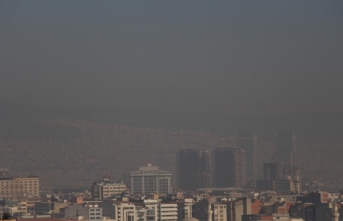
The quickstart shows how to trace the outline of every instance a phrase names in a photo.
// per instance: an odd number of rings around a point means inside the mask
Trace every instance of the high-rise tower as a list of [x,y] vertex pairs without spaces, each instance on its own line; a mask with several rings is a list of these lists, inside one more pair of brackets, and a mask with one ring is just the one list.
[[220,188],[225,187],[244,187],[246,184],[246,172],[245,155],[245,151],[241,149],[225,148],[215,148],[212,153],[212,161],[213,183],[214,187]]
[[255,176],[256,172],[255,170],[256,154],[256,147],[257,137],[254,132],[249,132],[245,131],[238,133],[238,134],[236,138],[236,147],[237,149],[241,149],[245,151],[246,161],[247,176],[247,180],[248,182],[253,184],[256,178]]
[[278,131],[276,135],[275,144],[276,149],[275,154],[275,162],[281,163],[287,166],[293,166],[293,153],[295,146],[295,141],[296,137],[292,131]]
[[199,188],[205,188],[209,187],[209,155],[208,151],[203,150],[189,149],[178,150],[177,157],[177,180],[178,188],[185,190],[195,190]]

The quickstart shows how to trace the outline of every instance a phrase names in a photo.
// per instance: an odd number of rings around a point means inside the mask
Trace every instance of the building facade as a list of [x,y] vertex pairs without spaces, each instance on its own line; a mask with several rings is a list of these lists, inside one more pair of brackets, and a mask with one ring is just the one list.
[[192,205],[194,204],[194,200],[192,199],[185,199],[182,201],[177,203],[178,207],[178,221],[182,221],[185,218],[191,218],[193,213],[192,212]]
[[[137,217],[139,217],[139,213],[138,212],[135,204],[131,203],[119,203],[115,205],[115,220],[118,221],[132,221],[141,220]],[[142,214],[142,217],[146,217],[145,216],[145,214]],[[144,218],[142,219],[145,220]]]
[[257,137],[254,132],[241,132],[237,134],[236,141],[235,140],[236,145],[236,149],[241,149],[245,151],[247,176],[247,182],[251,183],[253,185],[256,179],[256,170],[255,172],[256,164],[256,149]]
[[177,157],[177,185],[179,189],[186,190],[195,190],[199,188],[205,188],[210,186],[210,159],[208,151],[203,150],[189,149],[178,150]]
[[159,170],[159,167],[148,164],[148,166],[140,167],[138,171],[134,171],[130,172],[129,177],[130,193],[134,195],[139,195],[155,193],[160,194],[168,194],[172,192],[172,188],[171,179],[172,175],[169,171],[165,171]]
[[19,196],[39,196],[39,187],[40,189],[39,177],[35,176],[31,176],[23,178],[4,177],[0,177],[0,197],[3,198]]
[[104,179],[101,181],[94,182],[91,188],[92,196],[93,199],[101,200],[121,193],[127,191],[127,187],[125,183],[123,182],[111,182],[109,178],[109,176],[104,176]]
[[285,165],[282,163],[264,163],[264,180],[263,187],[258,189],[265,189],[272,190],[277,192],[284,193],[292,192],[297,193],[301,192],[301,180],[300,171],[298,167],[292,167]]
[[82,205],[76,204],[72,205],[69,205],[65,210],[65,218],[68,219],[84,220],[95,221],[103,221],[102,208],[98,207],[98,205],[90,205],[84,204]]
[[227,209],[227,205],[225,204],[224,204],[217,203],[213,204],[213,209],[212,220],[215,221],[227,221],[228,219]]
[[155,221],[177,221],[178,219],[178,205],[174,203],[161,203],[157,200],[146,200],[144,201],[146,213],[146,220]]
[[246,172],[247,174],[245,159],[245,151],[241,149],[227,148],[215,148],[212,153],[212,168],[213,186],[217,188],[234,187],[240,188],[245,187],[246,183]]

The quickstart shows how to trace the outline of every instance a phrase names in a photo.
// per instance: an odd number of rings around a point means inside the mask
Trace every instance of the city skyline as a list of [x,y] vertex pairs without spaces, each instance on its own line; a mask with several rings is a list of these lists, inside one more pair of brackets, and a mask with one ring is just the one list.
[[[9,167],[14,174],[21,176],[35,174],[43,178],[42,188],[84,187],[98,178],[100,173],[109,175],[116,180],[124,180],[125,174],[148,161],[177,176],[175,152],[181,149],[212,150],[218,147],[232,147],[244,150],[246,155],[246,182],[252,186],[258,180],[263,178],[263,163],[278,162],[288,166],[301,168],[301,175],[304,183],[330,182],[332,188],[343,188],[343,174],[340,163],[340,157],[343,153],[343,131],[342,72],[343,4],[339,2],[321,2],[309,3],[296,1],[282,2],[157,2],[140,2],[135,4],[115,2],[24,1],[0,1],[0,117],[0,159],[4,167]],[[197,173],[201,188],[211,184],[210,163],[205,163]],[[293,131],[290,135],[281,135],[281,131]]]

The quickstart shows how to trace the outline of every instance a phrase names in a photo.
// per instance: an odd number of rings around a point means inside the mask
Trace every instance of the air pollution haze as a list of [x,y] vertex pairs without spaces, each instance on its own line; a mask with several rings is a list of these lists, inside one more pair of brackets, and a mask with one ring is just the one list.
[[305,113],[341,113],[343,108],[341,83],[343,79],[342,6],[340,2],[325,2],[309,3],[296,1],[284,2],[218,2],[214,3],[173,1],[169,2],[147,2],[127,3],[90,1],[78,2],[54,1],[2,1],[0,9],[1,29],[1,59],[2,79],[0,87],[2,100],[29,104],[62,107],[109,107],[185,113],[214,113],[242,115],[269,115]]
[[[300,158],[313,149],[313,162],[324,162],[342,155],[343,119],[343,1],[326,2],[284,1],[246,1],[224,2],[192,1],[39,1],[26,1],[0,1],[0,103],[1,123],[0,131],[2,162],[17,174],[37,174],[41,177],[42,188],[65,188],[67,184],[61,180],[70,180],[69,187],[85,188],[104,174],[108,174],[117,179],[122,179],[123,175],[148,161],[152,162],[172,171],[175,166],[175,153],[178,149],[191,148],[210,148],[229,145],[229,136],[234,136],[241,130],[255,131],[260,138],[257,149],[258,172],[262,167],[262,163],[270,160],[274,146],[273,137],[277,130],[295,131],[298,143],[295,152],[300,168],[309,164]],[[326,172],[333,168],[318,168],[314,166],[303,168],[305,180],[335,179]]]

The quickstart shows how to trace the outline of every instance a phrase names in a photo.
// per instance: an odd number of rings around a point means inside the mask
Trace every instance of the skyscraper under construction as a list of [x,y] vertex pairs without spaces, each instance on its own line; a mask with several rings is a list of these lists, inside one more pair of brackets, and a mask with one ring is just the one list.
[[280,163],[284,164],[286,166],[293,166],[294,162],[293,161],[293,153],[295,146],[295,140],[296,138],[293,132],[294,131],[279,131],[276,133],[275,144],[275,148],[276,146],[274,161]]
[[212,162],[213,182],[213,186],[218,188],[229,187],[236,187],[240,188],[246,186],[246,176],[245,151],[241,149],[225,148],[215,148],[212,153]]
[[255,181],[256,177],[256,170],[255,172],[256,164],[256,147],[257,137],[254,132],[242,131],[244,132],[239,132],[235,140],[237,149],[241,149],[245,151],[246,160],[247,178],[247,182],[251,183],[252,185]]
[[209,167],[210,169],[209,160],[209,155],[208,151],[203,150],[189,149],[183,149],[178,151],[177,156],[177,184],[179,189],[186,190],[195,190],[199,188],[205,188],[209,187]]

